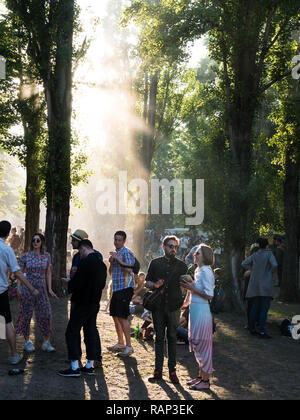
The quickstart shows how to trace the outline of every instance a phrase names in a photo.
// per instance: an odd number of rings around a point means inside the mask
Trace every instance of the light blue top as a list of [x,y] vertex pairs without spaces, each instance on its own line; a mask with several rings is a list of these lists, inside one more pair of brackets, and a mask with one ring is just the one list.
[[0,294],[2,294],[6,292],[8,288],[7,277],[8,271],[10,268],[13,273],[19,270],[20,270],[16,257],[12,248],[5,244],[4,240],[0,237]]
[[[203,266],[199,268],[198,266],[195,272],[194,278],[195,280],[195,287],[200,291],[204,293],[209,296],[214,296],[214,294],[215,280],[213,271],[211,267],[207,265]],[[197,295],[192,293],[191,303],[204,303],[208,304],[208,301]]]

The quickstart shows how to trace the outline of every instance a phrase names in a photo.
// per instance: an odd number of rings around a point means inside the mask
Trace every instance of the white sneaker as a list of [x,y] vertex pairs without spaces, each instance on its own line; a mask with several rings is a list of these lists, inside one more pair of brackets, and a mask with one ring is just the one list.
[[129,346],[126,346],[123,351],[118,354],[118,356],[123,357],[127,357],[134,353],[134,351],[133,347]]
[[55,352],[56,350],[50,343],[49,341],[44,341],[43,345],[42,346],[42,350],[46,352]]
[[10,359],[10,363],[13,365],[17,365],[21,360],[21,358],[19,354],[15,354],[17,355],[11,357]]
[[24,347],[24,351],[28,352],[31,353],[29,352],[34,352],[35,350],[35,349],[31,341],[29,340],[25,342]]

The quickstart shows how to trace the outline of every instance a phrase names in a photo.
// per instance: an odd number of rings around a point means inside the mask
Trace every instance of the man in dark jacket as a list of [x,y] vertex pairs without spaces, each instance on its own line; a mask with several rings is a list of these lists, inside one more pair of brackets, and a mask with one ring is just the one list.
[[[67,370],[59,372],[59,375],[69,377],[79,377],[82,372],[90,375],[94,374],[94,361],[97,356],[97,332],[96,321],[100,306],[101,295],[106,282],[107,270],[105,265],[94,252],[92,243],[88,240],[82,240],[79,247],[80,256],[81,258],[75,275],[70,281],[68,285],[68,290],[72,295],[71,302],[75,304],[71,313],[70,318],[66,332],[66,339],[68,350],[69,360],[71,360],[71,368]],[[81,328],[83,328],[88,362],[85,367],[79,369],[80,350],[79,339]]]
[[164,344],[166,331],[168,342],[168,365],[170,378],[173,383],[179,383],[176,371],[176,354],[177,328],[179,324],[180,314],[180,309],[184,300],[180,286],[180,276],[186,274],[187,270],[187,265],[182,261],[176,258],[176,254],[180,243],[179,239],[175,236],[166,236],[163,241],[164,256],[155,259],[151,261],[146,279],[146,287],[153,290],[163,286],[162,302],[158,310],[153,311],[152,315],[154,327],[156,333],[155,350],[155,369],[153,377],[149,378],[150,383],[162,378],[162,373],[164,358]]

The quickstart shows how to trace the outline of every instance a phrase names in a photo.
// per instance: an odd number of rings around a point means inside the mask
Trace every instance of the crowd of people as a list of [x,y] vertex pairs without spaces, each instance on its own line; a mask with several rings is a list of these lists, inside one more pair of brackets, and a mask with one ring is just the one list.
[[[70,317],[66,330],[65,337],[70,367],[57,373],[62,377],[78,377],[83,374],[94,375],[96,367],[101,366],[102,360],[101,338],[96,324],[103,290],[107,288],[108,302],[106,308],[112,318],[116,334],[116,343],[107,349],[123,358],[129,357],[135,352],[132,340],[131,320],[133,315],[139,316],[143,322],[137,333],[137,337],[152,341],[155,334],[155,368],[153,374],[148,380],[154,382],[163,379],[164,351],[166,336],[169,378],[175,385],[180,382],[176,372],[176,349],[178,343],[187,343],[199,366],[199,375],[186,383],[192,390],[205,390],[210,388],[210,377],[212,373],[213,331],[213,321],[212,308],[216,282],[220,274],[220,268],[216,267],[218,253],[205,243],[199,243],[190,249],[180,246],[180,238],[171,234],[162,238],[162,255],[151,260],[147,272],[135,271],[139,265],[136,256],[126,245],[127,234],[123,231],[117,231],[113,236],[114,249],[110,252],[107,264],[104,263],[102,254],[94,248],[85,231],[79,229],[70,234],[72,248],[78,252],[73,255],[69,276],[63,279],[71,299]],[[11,351],[11,364],[18,364],[21,358],[16,349],[16,334],[24,337],[24,351],[31,352],[35,350],[30,338],[30,323],[34,311],[37,323],[44,339],[41,350],[54,353],[55,349],[51,343],[52,331],[52,314],[49,296],[58,299],[52,289],[51,266],[51,257],[45,248],[45,237],[40,233],[33,234],[30,251],[22,254],[18,265],[15,249],[6,243],[12,227],[9,222],[3,220],[0,224],[0,315],[5,318],[7,340]],[[268,250],[268,240],[261,238],[251,248],[251,254],[243,263],[247,285],[245,296],[248,302],[248,327],[251,334],[263,338],[270,338],[264,329],[271,301],[274,295],[274,282],[279,264],[273,253]],[[18,281],[19,312],[16,322],[13,326],[9,303],[7,277],[9,269],[15,275]],[[160,304],[151,311],[144,307],[144,298],[148,290],[160,294]],[[82,355],[81,342],[81,333],[83,329],[87,360],[84,366],[80,365]],[[107,286],[107,277],[112,278]]]

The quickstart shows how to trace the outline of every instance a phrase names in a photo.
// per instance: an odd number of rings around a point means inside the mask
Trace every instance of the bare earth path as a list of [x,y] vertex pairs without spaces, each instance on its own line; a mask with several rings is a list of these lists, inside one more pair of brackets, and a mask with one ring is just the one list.
[[[97,369],[96,377],[82,377],[78,379],[64,378],[57,375],[57,371],[68,367],[64,334],[67,323],[69,302],[66,298],[58,301],[52,300],[55,334],[52,342],[58,351],[53,354],[45,354],[40,349],[42,339],[38,331],[36,334],[34,322],[32,326],[32,340],[36,348],[36,353],[25,355],[20,367],[26,367],[27,371],[24,375],[10,377],[6,374],[11,367],[8,362],[8,351],[6,342],[0,340],[0,400],[164,400],[200,400],[204,399],[217,400],[232,399],[236,400],[257,399],[300,399],[300,342],[281,336],[277,328],[273,323],[269,330],[274,339],[270,340],[260,340],[249,335],[244,329],[244,318],[225,313],[217,315],[217,332],[214,337],[214,373],[210,392],[190,391],[185,384],[188,379],[197,375],[197,367],[193,354],[189,352],[187,346],[178,345],[178,375],[181,381],[180,386],[170,383],[165,365],[165,380],[157,384],[150,384],[146,379],[152,374],[154,367],[154,356],[153,343],[133,340],[135,352],[132,357],[124,360],[109,352],[106,347],[114,344],[116,338],[112,320],[108,314],[104,312],[105,302],[102,302],[98,322],[103,351],[103,369]],[[18,337],[18,350],[22,353],[24,339]],[[14,317],[16,316],[17,304],[14,300],[12,306]],[[133,319],[132,327],[136,326],[137,319]]]

